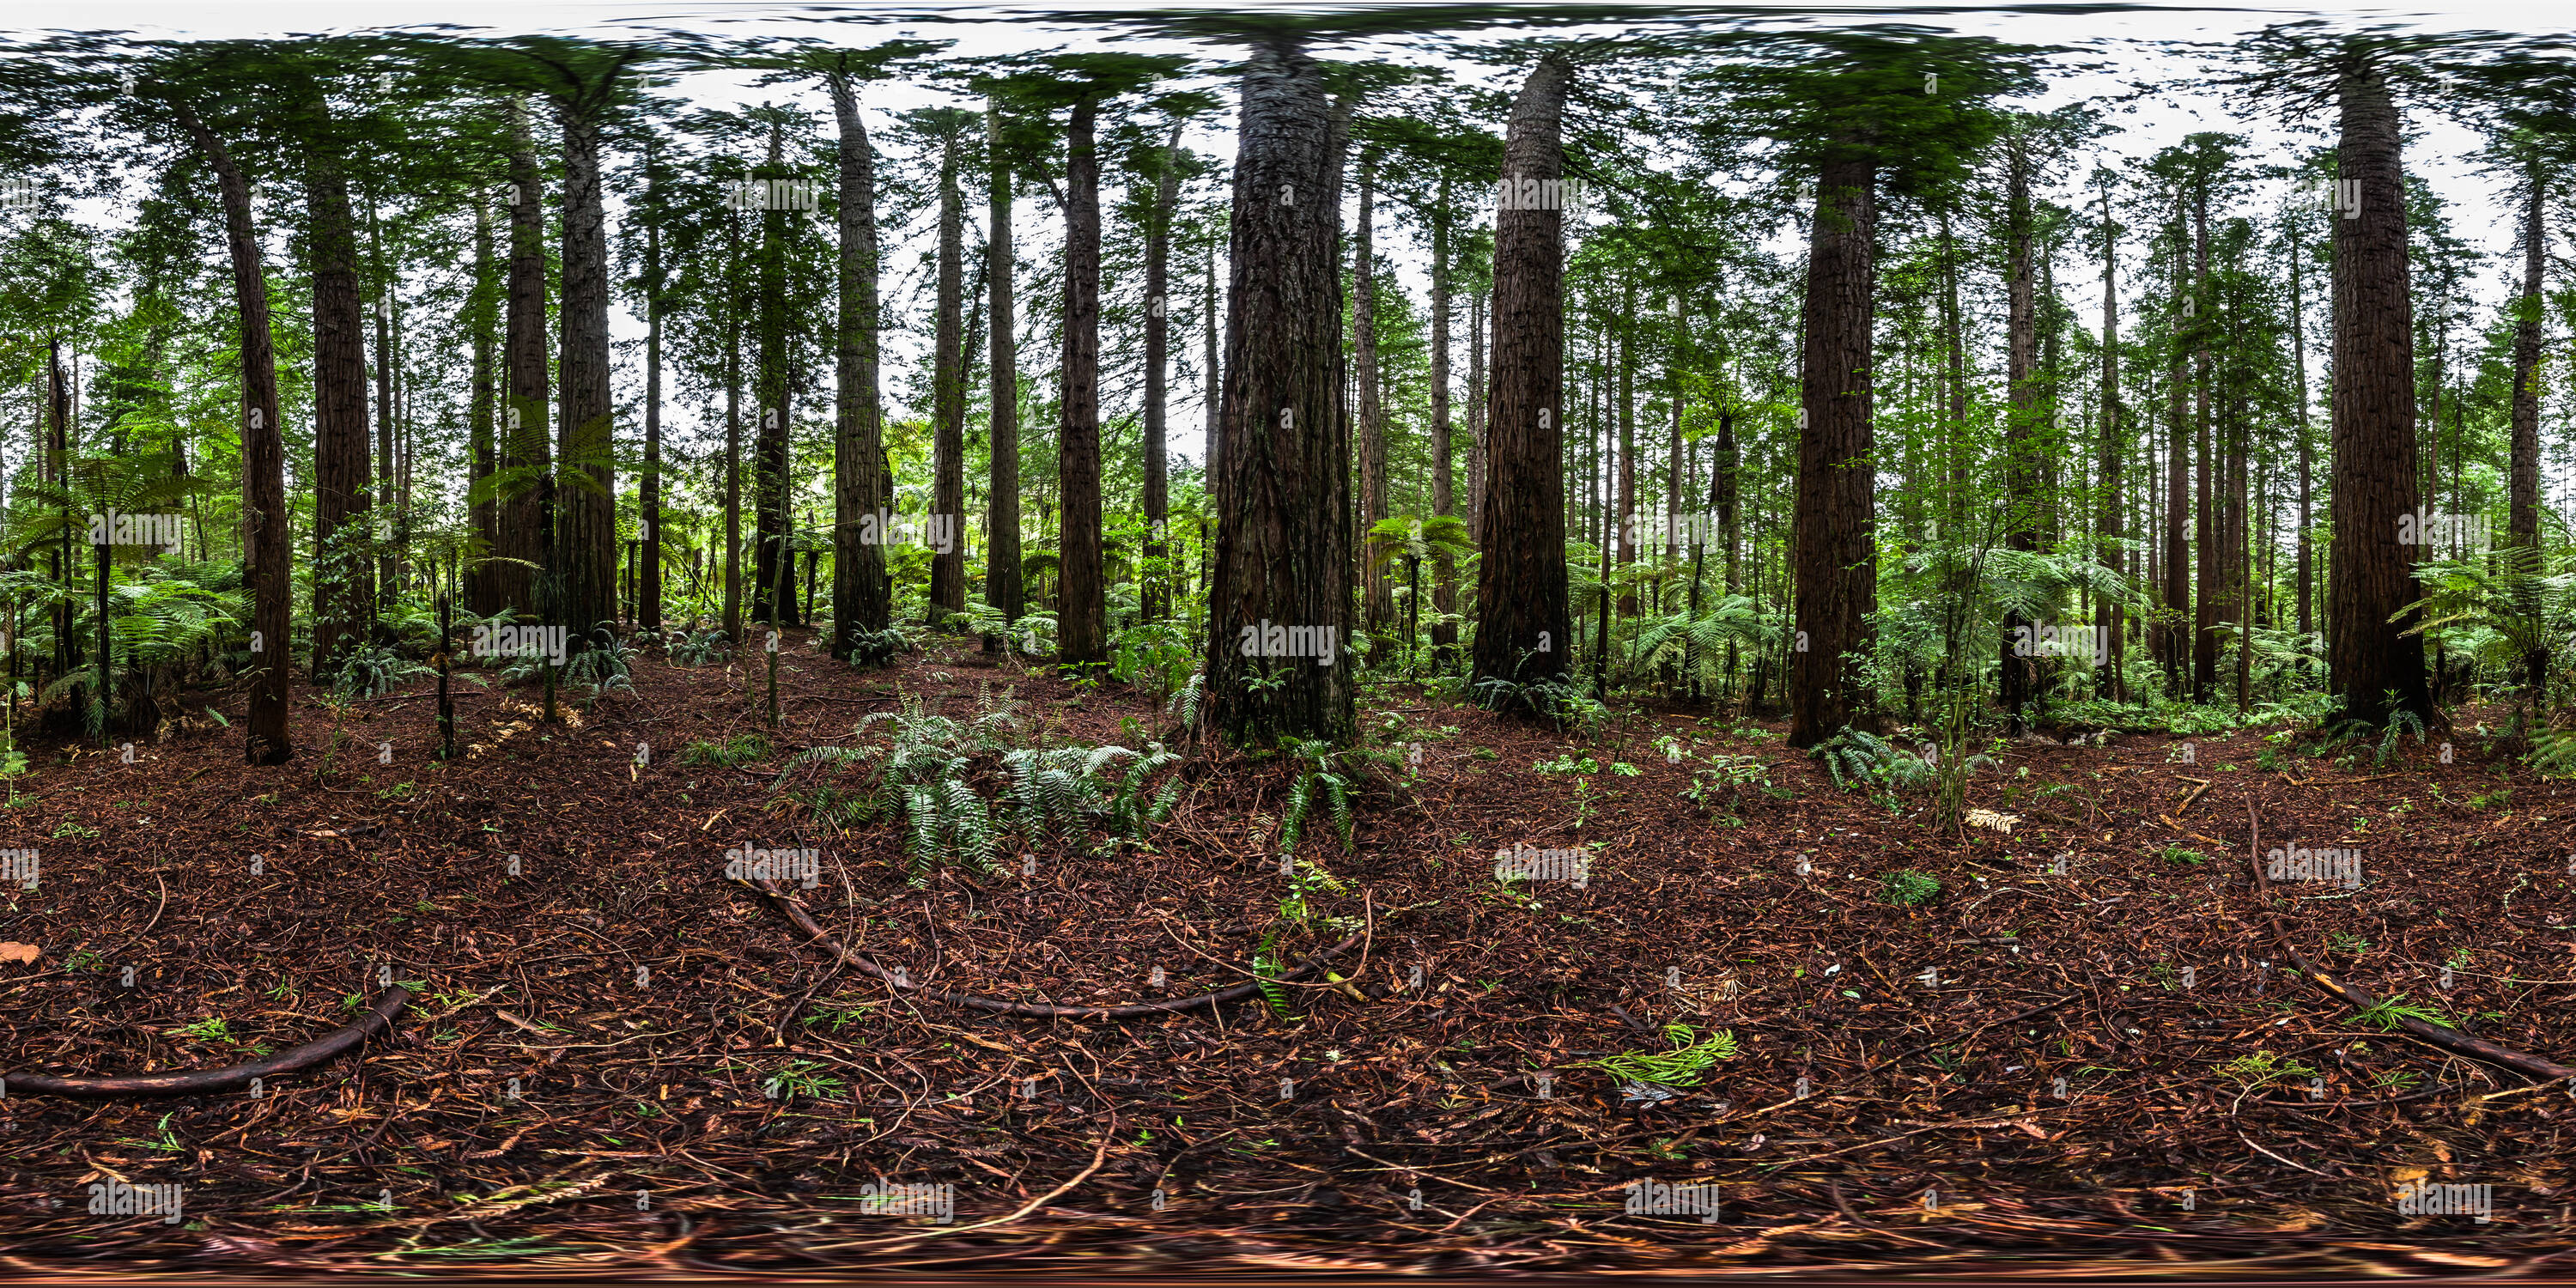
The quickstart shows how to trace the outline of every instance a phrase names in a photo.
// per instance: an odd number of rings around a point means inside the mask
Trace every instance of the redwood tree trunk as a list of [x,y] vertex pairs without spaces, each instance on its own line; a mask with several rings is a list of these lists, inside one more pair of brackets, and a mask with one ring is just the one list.
[[661,506],[662,292],[664,282],[659,232],[661,201],[656,143],[648,138],[645,159],[646,179],[645,210],[642,215],[645,235],[646,386],[644,402],[645,452],[639,499],[640,568],[632,616],[639,627],[659,631],[663,618]]
[[[492,495],[493,475],[497,463],[495,424],[497,414],[495,332],[499,278],[489,206],[478,199],[474,286],[465,321],[471,337],[472,367],[469,412],[469,512],[471,528],[487,554],[497,549],[496,505]],[[472,613],[488,617],[500,609],[491,564],[478,564],[466,571],[465,598]]]
[[1156,619],[1168,608],[1168,572],[1160,567],[1165,551],[1164,536],[1168,513],[1167,409],[1168,395],[1168,310],[1170,227],[1176,202],[1179,173],[1177,124],[1162,149],[1153,205],[1147,215],[1145,262],[1148,307],[1145,322],[1144,478],[1143,501],[1148,528],[1140,600],[1144,619]]
[[[838,126],[838,247],[836,380],[837,396],[834,445],[834,656],[847,659],[853,633],[885,629],[890,613],[882,547],[862,539],[861,520],[884,506],[878,377],[877,283],[878,241],[874,209],[873,156],[850,77],[837,74],[827,77]],[[997,419],[996,460],[1002,456]],[[996,488],[996,507],[1004,495]]]
[[[1449,183],[1445,177],[1440,180],[1431,213],[1431,353],[1430,419],[1433,444],[1433,508],[1436,515],[1448,516],[1456,514],[1451,396],[1452,360],[1451,212]],[[1458,609],[1455,561],[1444,547],[1435,559],[1434,608],[1441,616],[1454,615]],[[1457,629],[1454,623],[1436,622],[1429,633],[1440,670],[1454,666]]]
[[364,639],[372,596],[368,565],[356,553],[368,530],[370,453],[365,321],[359,278],[358,245],[347,184],[331,120],[317,88],[309,105],[315,133],[306,140],[305,194],[310,225],[308,244],[313,276],[313,369],[315,424],[314,638],[311,670],[316,675],[331,673],[344,654]]
[[[787,558],[791,415],[789,370],[790,325],[786,295],[786,210],[765,208],[761,210],[756,311],[755,423],[752,499],[754,517],[752,614],[755,622],[777,626],[795,624],[795,599]],[[772,122],[766,163],[754,172],[756,185],[784,178],[782,129]]]
[[[2098,440],[2098,558],[2123,575],[2129,571],[2128,553],[2112,544],[2121,535],[2123,510],[2122,475],[2126,463],[2122,440],[2118,335],[2119,320],[2116,272],[2118,231],[2111,212],[2106,188],[2104,196],[2103,323]],[[2096,677],[2097,694],[2118,702],[2126,700],[2122,659],[2125,649],[2125,614],[2107,598],[2096,603],[2096,630],[2107,654],[2107,674]]]
[[2329,596],[2334,628],[2329,650],[2329,689],[2344,698],[2345,716],[2382,725],[2394,709],[2431,719],[2420,636],[2404,635],[2414,619],[2398,610],[2420,597],[2411,562],[2413,547],[2398,543],[2398,518],[2412,510],[2417,492],[2413,339],[2399,117],[2380,69],[2363,62],[2345,70],[2339,85],[2339,178],[2357,185],[2358,213],[2334,223],[2334,379],[2332,383],[2333,524]]
[[245,722],[247,763],[281,765],[293,756],[289,725],[291,581],[289,564],[293,537],[284,481],[285,455],[278,415],[278,396],[267,290],[247,182],[223,143],[184,101],[173,105],[176,117],[218,177],[239,316],[245,421],[242,436],[244,490],[243,541],[245,575],[252,595],[252,664]]
[[[1354,727],[1353,687],[1344,649],[1352,610],[1347,434],[1337,417],[1341,291],[1336,267],[1337,213],[1330,202],[1331,132],[1321,70],[1293,35],[1273,35],[1253,51],[1242,85],[1231,221],[1231,272],[1215,502],[1219,519],[1202,712],[1209,725],[1239,744],[1266,743],[1284,736],[1343,739]],[[1269,656],[1270,629],[1330,632],[1333,647],[1299,656]]]
[[1361,482],[1360,544],[1363,551],[1363,585],[1364,625],[1374,635],[1387,631],[1395,615],[1386,564],[1365,558],[1366,543],[1376,523],[1388,516],[1387,452],[1385,414],[1380,387],[1376,320],[1373,223],[1377,156],[1364,152],[1359,165],[1358,204],[1352,276],[1353,298],[1351,307]]
[[502,605],[527,618],[540,614],[535,581],[549,559],[551,520],[550,446],[546,429],[549,379],[546,337],[546,261],[539,172],[523,99],[513,103],[508,188],[511,204],[511,243],[504,351],[509,391],[502,418],[496,554],[506,561],[493,565],[494,592]]
[[557,494],[555,573],[558,589],[556,622],[568,628],[576,648],[588,647],[590,631],[604,624],[613,630],[617,617],[617,539],[611,414],[608,255],[600,175],[598,109],[585,104],[565,104],[558,116],[564,139],[565,185],[561,217],[563,302],[560,317],[559,484]]
[[1564,677],[1571,670],[1572,626],[1565,552],[1562,397],[1564,334],[1562,202],[1550,200],[1563,171],[1561,116],[1574,69],[1569,58],[1553,52],[1541,57],[1517,95],[1508,123],[1499,194],[1507,184],[1513,197],[1497,211],[1492,314],[1492,377],[1487,402],[1487,484],[1481,501],[1484,556],[1479,566],[1478,629],[1473,652],[1473,677],[1523,683]]
[[1105,589],[1103,564],[1098,395],[1100,254],[1099,179],[1094,133],[1096,105],[1087,98],[1073,106],[1067,132],[1065,299],[1059,466],[1061,501],[1059,663],[1084,668],[1107,660]]
[[1790,746],[1813,747],[1849,725],[1875,723],[1863,667],[1873,643],[1868,616],[1876,608],[1871,364],[1874,306],[1875,169],[1865,159],[1828,162],[1819,174],[1806,286],[1796,510],[1795,612],[1789,663]]
[[[2008,550],[2035,551],[2040,548],[2037,439],[2042,411],[2038,380],[2038,331],[2029,182],[2031,164],[2025,140],[2015,137],[2006,141],[2007,339],[2007,408],[2003,457],[2006,496],[2003,537]],[[2025,733],[2025,708],[2033,696],[2037,674],[2032,622],[2009,610],[2003,615],[2000,656],[2001,702],[2007,717],[2007,736]]]

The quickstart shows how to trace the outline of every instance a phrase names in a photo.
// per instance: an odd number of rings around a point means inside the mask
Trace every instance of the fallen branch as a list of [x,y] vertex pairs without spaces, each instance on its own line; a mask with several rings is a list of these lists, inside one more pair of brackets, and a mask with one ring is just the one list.
[[84,1099],[184,1095],[232,1090],[259,1079],[300,1071],[329,1061],[359,1046],[369,1035],[387,1027],[412,996],[406,988],[392,986],[365,1016],[319,1039],[250,1062],[211,1070],[81,1078],[61,1078],[38,1074],[0,1074],[0,1092],[45,1094]]
[[[2576,1080],[2576,1068],[2507,1048],[2450,1028],[2410,1017],[2395,1016],[2398,1026],[2412,1036],[2450,1052],[2498,1065],[2542,1081]],[[2362,1012],[2376,1009],[2382,1004],[2362,987],[2338,981],[2309,962],[2290,941],[2272,907],[2273,893],[2263,864],[2258,819],[2250,792],[2247,801],[2252,838],[2249,861],[2279,947],[2302,974],[2336,999]]]

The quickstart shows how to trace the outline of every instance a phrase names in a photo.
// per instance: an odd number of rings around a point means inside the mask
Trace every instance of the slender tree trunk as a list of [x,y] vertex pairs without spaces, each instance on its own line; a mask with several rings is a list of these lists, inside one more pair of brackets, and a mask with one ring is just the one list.
[[2190,690],[2193,611],[2189,547],[2186,534],[2190,502],[2189,464],[2191,439],[2187,418],[2188,383],[2185,365],[2189,302],[2185,263],[2187,229],[2183,221],[2183,193],[2177,188],[2174,257],[2172,263],[2172,295],[2176,332],[2169,379],[2168,465],[2165,484],[2164,608],[2169,618],[2163,630],[2169,695],[2179,698]]
[[[1622,316],[1617,326],[1617,494],[1618,528],[1616,537],[1619,566],[1632,568],[1637,558],[1636,530],[1635,407],[1635,289],[1632,282],[1626,289]],[[1621,617],[1635,617],[1639,605],[1632,586],[1620,591],[1617,611]]]
[[[380,278],[375,312],[376,396],[375,510],[378,523],[389,522],[395,513],[395,377],[399,366],[393,332],[393,301],[396,274],[385,258],[378,215],[372,197],[368,202],[368,219]],[[381,546],[375,564],[369,618],[374,619],[390,613],[397,591],[393,550]],[[376,632],[370,622],[361,632],[372,636]],[[364,412],[359,415],[363,433]]]
[[1472,541],[1482,548],[1484,497],[1488,489],[1489,466],[1486,425],[1486,337],[1485,316],[1487,297],[1483,292],[1471,292],[1469,304],[1470,332],[1468,349],[1469,367],[1466,400],[1469,445],[1466,512]]
[[289,727],[292,528],[284,481],[285,467],[267,289],[248,185],[225,145],[185,102],[176,102],[173,112],[216,174],[223,208],[239,317],[245,423],[242,434],[244,491],[243,538],[244,566],[253,601],[252,664],[247,707],[245,757],[250,765],[284,764],[293,754]]
[[[499,270],[496,260],[490,206],[478,197],[474,287],[466,319],[472,347],[472,382],[469,409],[469,522],[486,555],[498,549],[498,539],[493,477],[497,462],[495,423],[498,411],[495,340]],[[478,564],[465,572],[465,597],[470,611],[481,617],[497,613],[501,606],[490,564]]]
[[[2038,327],[2028,146],[2019,136],[2006,139],[2007,341],[2007,413],[2003,456],[2005,489],[2004,544],[2010,550],[2030,552],[2040,549],[2037,443],[2043,414],[2038,377]],[[2000,651],[2001,699],[2007,718],[2007,735],[2017,737],[2026,731],[2025,710],[2036,690],[2037,664],[2031,644],[2034,623],[2008,608],[2003,617]]]
[[1170,232],[1178,195],[1179,165],[1179,127],[1175,124],[1163,147],[1145,232],[1147,315],[1145,322],[1144,505],[1148,527],[1140,603],[1144,620],[1155,620],[1168,611],[1170,575],[1161,565],[1166,556],[1165,531],[1169,511],[1166,430],[1168,390]]
[[2408,547],[2396,541],[2397,524],[2416,499],[2414,362],[2400,122],[2381,69],[2365,62],[2345,69],[2338,86],[2340,179],[2357,184],[2358,212],[2334,223],[2333,533],[2330,560],[2330,610],[2335,620],[2329,655],[2329,690],[2344,697],[2346,717],[2383,725],[2394,709],[2433,719],[2424,673],[2422,637],[2407,634],[2415,615],[2399,611],[2420,597]]
[[[1452,336],[1453,288],[1452,284],[1450,183],[1445,176],[1439,181],[1431,212],[1431,364],[1430,415],[1433,444],[1433,504],[1435,515],[1456,515],[1451,386],[1453,369]],[[1457,626],[1444,619],[1458,612],[1456,563],[1444,545],[1435,560],[1434,607],[1444,620],[1435,622],[1430,634],[1438,669],[1445,672],[1456,664]]]
[[1796,513],[1796,616],[1789,657],[1790,745],[1811,748],[1849,725],[1875,723],[1874,703],[1862,665],[1873,648],[1869,615],[1876,609],[1872,363],[1876,173],[1867,161],[1836,161],[1820,171],[1807,275]]
[[[2098,437],[2098,558],[2125,578],[2131,569],[2128,552],[2114,544],[2122,534],[2124,452],[2119,357],[2119,319],[2117,285],[2118,227],[2113,218],[2107,186],[2103,195],[2104,256],[2103,261],[2103,330]],[[2115,602],[2101,598],[2096,606],[2096,632],[2104,647],[2106,675],[2096,683],[2113,702],[2127,701],[2124,668],[2126,616]]]
[[1562,110],[1574,74],[1570,58],[1551,50],[1534,66],[1511,108],[1498,193],[1510,192],[1497,214],[1494,268],[1493,377],[1487,408],[1487,482],[1482,499],[1484,556],[1479,565],[1477,634],[1473,654],[1474,676],[1524,683],[1565,676],[1571,665],[1572,625],[1565,551],[1562,399],[1564,331],[1562,202],[1555,200],[1563,173]]
[[[752,618],[775,626],[794,624],[793,589],[786,558],[792,414],[789,365],[790,325],[786,295],[787,213],[784,209],[762,209],[758,260],[754,404],[757,415],[753,451],[752,507],[754,524]],[[782,126],[772,121],[765,164],[754,171],[756,184],[785,177]]]
[[1353,296],[1351,308],[1361,480],[1360,546],[1363,552],[1364,625],[1374,636],[1385,633],[1395,613],[1386,564],[1365,558],[1365,550],[1376,523],[1388,517],[1388,469],[1385,415],[1379,379],[1373,225],[1377,156],[1364,151],[1359,165],[1358,210],[1352,274]]
[[644,404],[645,447],[643,473],[639,483],[639,568],[632,616],[639,627],[659,632],[663,619],[663,602],[661,510],[662,293],[664,282],[660,233],[661,189],[657,140],[648,137],[645,158],[645,212],[642,216],[645,236],[646,386]]
[[2195,702],[2209,702],[2216,677],[2219,641],[2217,630],[2226,561],[2213,497],[2212,360],[2208,339],[2216,318],[2203,319],[2199,313],[2215,308],[2210,286],[2207,216],[2208,181],[2204,178],[2194,181],[2192,230],[2194,270],[2192,326],[2196,359],[2193,384],[2195,459],[2193,483],[2195,501],[2194,546],[2197,553],[2195,610],[2191,618],[2192,697]]
[[[1346,432],[1338,416],[1340,285],[1336,269],[1337,215],[1331,197],[1330,123],[1320,67],[1290,34],[1269,37],[1252,52],[1242,86],[1231,222],[1231,278],[1215,503],[1220,516],[1202,711],[1210,726],[1239,744],[1266,743],[1283,736],[1342,738],[1354,727],[1353,688],[1343,643],[1352,612]],[[1292,654],[1299,630],[1310,648]]]
[[[879,258],[873,156],[851,78],[837,73],[827,77],[838,129],[838,213],[836,389],[834,452],[834,656],[848,659],[854,633],[886,629],[890,613],[882,547],[870,539],[874,525],[861,526],[890,502],[883,485],[878,373],[877,275]],[[1005,453],[1001,429],[1009,404],[997,386],[995,430],[995,543],[1005,534],[1016,544],[1016,487],[1007,495],[998,483]],[[1007,216],[999,222],[1000,262],[1009,264]],[[997,305],[997,337],[1008,331],[1005,305]],[[999,519],[1005,504],[1015,507],[1008,525]],[[1007,273],[998,299],[1007,302]],[[1008,454],[1016,465],[1016,444]]]
[[963,214],[958,172],[962,125],[953,125],[943,133],[938,184],[939,228],[933,382],[934,450],[934,515],[951,526],[948,546],[934,552],[928,608],[935,621],[941,613],[962,613],[965,608],[964,476],[965,362],[963,330]]
[[1103,560],[1098,387],[1100,255],[1099,174],[1094,134],[1096,105],[1086,98],[1072,107],[1067,133],[1065,298],[1059,462],[1061,509],[1058,634],[1060,664],[1083,669],[1107,660],[1106,596]]
[[[2522,289],[2515,305],[2514,363],[2510,423],[2508,547],[2529,552],[2530,573],[2544,572],[2539,532],[2540,480],[2540,372],[2546,257],[2547,169],[2535,161],[2525,167],[2524,259]],[[2545,630],[2534,635],[2541,643],[2523,656],[2525,685],[2535,705],[2543,698],[2549,657]],[[2540,606],[2535,602],[2523,606],[2535,616]]]
[[539,173],[525,100],[513,100],[509,189],[511,197],[511,251],[504,351],[510,392],[503,414],[496,552],[504,561],[494,565],[493,580],[501,603],[523,617],[548,616],[536,597],[537,575],[549,559],[552,504],[551,453],[546,429],[549,387],[544,219]]
[[359,279],[358,245],[341,152],[327,108],[317,87],[308,105],[315,135],[305,141],[305,194],[309,220],[308,249],[313,277],[313,395],[315,419],[314,645],[310,672],[320,676],[334,671],[345,653],[362,639],[369,614],[369,580],[351,542],[365,538],[370,499],[365,314]]
[[1001,149],[1002,121],[998,97],[987,101],[986,117],[990,167],[988,189],[987,281],[990,319],[990,496],[988,516],[986,599],[1007,621],[1015,621],[1025,610],[1020,534],[1019,427],[1017,401],[1013,177],[1008,158]]
[[2299,493],[2299,525],[2297,552],[2297,607],[2299,632],[2304,636],[2315,630],[2312,608],[2313,567],[2312,562],[2312,433],[2309,421],[2309,397],[2304,324],[2304,295],[2300,250],[2303,231],[2294,219],[2288,227],[2291,314],[2296,384],[2297,412],[2294,428],[2297,438]]

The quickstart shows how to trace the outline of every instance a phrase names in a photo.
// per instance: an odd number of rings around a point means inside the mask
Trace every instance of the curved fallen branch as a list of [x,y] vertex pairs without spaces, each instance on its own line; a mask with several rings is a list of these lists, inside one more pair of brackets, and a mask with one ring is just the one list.
[[380,1029],[387,1028],[412,996],[407,989],[394,985],[358,1020],[318,1039],[249,1062],[215,1069],[116,1076],[63,1078],[40,1074],[0,1074],[0,1086],[10,1094],[31,1093],[86,1099],[187,1095],[231,1090],[260,1079],[295,1072],[326,1063],[355,1048]]
[[[789,919],[810,938],[859,971],[895,989],[950,1004],[1001,1014],[1038,1018],[1113,1019],[1137,1018],[1212,1007],[1259,996],[1262,980],[1194,997],[1102,1007],[1023,1003],[939,989],[895,979],[889,972],[855,953],[830,935],[798,900],[765,881],[755,887],[780,906]],[[1362,941],[1365,931],[1355,933],[1274,979],[1291,980],[1316,969]]]
[[[2511,1069],[2543,1082],[2576,1079],[2576,1068],[2495,1044],[2455,1029],[2412,1018],[2396,1017],[2397,1025],[2410,1035],[2447,1051]],[[2362,1012],[2378,1008],[2380,1002],[2362,987],[2338,981],[2308,961],[2288,937],[2272,904],[2273,893],[2262,857],[2258,818],[2250,792],[2247,801],[2252,838],[2250,865],[2277,943],[2300,973],[2336,999]]]

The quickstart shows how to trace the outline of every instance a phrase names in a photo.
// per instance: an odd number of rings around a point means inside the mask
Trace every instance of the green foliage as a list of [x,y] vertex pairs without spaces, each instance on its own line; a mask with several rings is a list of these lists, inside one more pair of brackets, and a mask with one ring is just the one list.
[[731,643],[721,630],[712,627],[694,632],[682,631],[669,641],[666,651],[672,663],[694,668],[729,661],[731,657]]
[[2399,994],[2382,1000],[2370,1007],[2359,1010],[2352,1018],[2354,1023],[2370,1025],[2383,1032],[2396,1031],[2404,1021],[2410,1019],[2446,1028],[2458,1028],[2449,1019],[2438,1012],[2422,1006],[2405,1004],[2405,995]]
[[1113,634],[1108,642],[1112,660],[1111,675],[1121,681],[1135,686],[1159,702],[1189,680],[1199,660],[1198,652],[1181,626],[1169,621],[1154,621],[1130,627]]
[[1292,787],[1282,819],[1279,848],[1282,854],[1292,854],[1313,809],[1320,803],[1325,806],[1341,837],[1345,851],[1352,845],[1354,823],[1349,800],[1350,784],[1345,770],[1336,764],[1338,755],[1324,739],[1293,740],[1286,749],[1290,758],[1300,765],[1299,776]]
[[2295,1060],[2276,1055],[2265,1049],[2212,1067],[2214,1072],[2239,1084],[2251,1091],[2292,1077],[2311,1078],[2318,1076],[2317,1070]]
[[1639,622],[1625,671],[1630,679],[1669,668],[1713,688],[1724,681],[1728,646],[1733,645],[1746,654],[1776,646],[1782,626],[1776,618],[1765,620],[1750,597],[1731,594],[1704,608],[1695,616],[1685,610]]
[[1737,1053],[1737,1044],[1730,1031],[1719,1031],[1701,1040],[1690,1026],[1676,1023],[1666,1025],[1663,1033],[1670,1049],[1663,1052],[1625,1052],[1609,1057],[1572,1063],[1567,1068],[1596,1068],[1619,1079],[1669,1087],[1694,1087],[1720,1061],[1732,1059]]
[[1883,902],[1900,907],[1918,907],[1928,902],[1940,893],[1942,885],[1937,879],[1923,872],[1908,869],[1882,874],[1880,886],[1880,897]]
[[344,701],[373,698],[389,692],[406,679],[436,674],[431,668],[404,657],[398,649],[389,645],[366,645],[349,651],[344,657],[332,685],[333,693]]
[[899,654],[918,650],[917,629],[897,621],[878,631],[852,630],[848,635],[850,663],[857,666],[880,667],[888,664]]
[[1878,793],[1917,788],[1930,784],[1934,777],[1933,767],[1919,757],[1866,730],[1846,727],[1809,751],[1823,763],[1836,787],[1847,791],[1856,786]]
[[742,733],[720,743],[707,740],[693,740],[684,747],[678,761],[684,765],[711,765],[736,768],[768,759],[773,750],[767,737],[758,733]]

